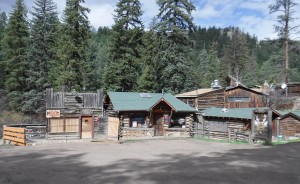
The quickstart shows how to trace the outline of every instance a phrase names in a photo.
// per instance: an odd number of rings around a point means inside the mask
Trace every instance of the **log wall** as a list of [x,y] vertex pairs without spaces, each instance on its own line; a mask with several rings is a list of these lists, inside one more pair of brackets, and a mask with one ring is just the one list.
[[196,137],[205,137],[211,139],[223,140],[234,141],[242,141],[247,142],[249,141],[251,120],[247,120],[227,119],[220,119],[216,118],[206,119],[202,117],[199,118],[200,122],[195,122],[193,130],[191,133]]
[[[253,92],[252,91],[241,88],[236,88],[231,90],[225,91],[225,108],[251,108],[266,107],[267,103],[267,96],[265,95]],[[228,101],[228,97],[250,97],[250,102],[230,102]]]
[[199,110],[212,107],[218,107],[223,108],[224,106],[224,89],[219,89],[221,90],[216,90],[205,94],[199,95],[197,99],[197,107]]
[[293,137],[295,136],[300,137],[300,121],[291,116],[288,117],[282,120],[280,120],[279,127],[279,134],[283,136],[284,138]]

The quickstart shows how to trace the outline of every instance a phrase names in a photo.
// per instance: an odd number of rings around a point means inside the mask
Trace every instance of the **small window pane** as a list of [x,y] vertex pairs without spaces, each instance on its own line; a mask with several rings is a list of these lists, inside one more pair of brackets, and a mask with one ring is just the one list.
[[228,97],[228,102],[250,102],[250,97],[235,96],[230,96],[232,97]]

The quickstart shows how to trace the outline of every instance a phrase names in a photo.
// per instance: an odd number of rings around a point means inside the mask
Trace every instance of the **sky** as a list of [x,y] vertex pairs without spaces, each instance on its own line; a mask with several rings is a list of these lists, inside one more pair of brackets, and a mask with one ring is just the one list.
[[[274,25],[277,24],[276,19],[276,15],[269,13],[268,7],[274,0],[192,0],[193,3],[197,10],[192,13],[195,25],[203,27],[210,27],[214,26],[223,28],[229,26],[233,26],[238,27],[245,32],[247,32],[251,35],[255,35],[260,40],[268,38],[272,39],[278,37],[274,30]],[[97,29],[100,26],[106,26],[111,27],[114,23],[113,17],[115,6],[118,0],[85,0],[84,6],[89,8],[91,11],[88,15],[91,25]],[[141,0],[143,13],[142,19],[144,22],[146,27],[148,26],[152,18],[158,14],[158,7],[156,4],[156,0]],[[0,11],[4,11],[8,13],[12,11],[12,6],[15,0],[0,0]],[[65,0],[53,0],[57,5],[58,11],[60,14],[60,18],[65,6]],[[33,0],[24,0],[26,6],[29,11],[32,10]],[[297,11],[295,16],[300,18],[300,11]],[[300,0],[295,0],[293,1],[300,4]],[[296,39],[300,39],[300,37],[295,36]],[[30,20],[30,13],[28,17]]]

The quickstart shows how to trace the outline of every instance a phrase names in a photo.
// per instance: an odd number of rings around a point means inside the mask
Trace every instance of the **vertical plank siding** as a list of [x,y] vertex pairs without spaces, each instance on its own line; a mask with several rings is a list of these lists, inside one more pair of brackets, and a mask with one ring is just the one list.
[[49,108],[98,108],[102,108],[102,103],[103,93],[99,90],[95,93],[77,93],[75,94],[71,93],[57,92],[53,92],[53,89],[47,89],[46,92],[46,107]]
[[[65,139],[80,138],[82,126],[81,119],[83,115],[93,118],[92,117],[101,113],[102,111],[103,93],[101,90],[97,90],[97,93],[93,93],[61,92],[53,92],[52,88],[46,90],[46,110],[60,110],[60,117],[51,118],[48,120],[47,139]],[[88,134],[92,134],[92,130],[89,130]],[[90,123],[94,123],[91,119]]]
[[[257,93],[243,89],[244,88],[236,88],[232,90],[225,91],[225,108],[251,108],[266,107],[267,103],[267,96],[259,93]],[[250,97],[250,102],[228,102],[228,97]]]

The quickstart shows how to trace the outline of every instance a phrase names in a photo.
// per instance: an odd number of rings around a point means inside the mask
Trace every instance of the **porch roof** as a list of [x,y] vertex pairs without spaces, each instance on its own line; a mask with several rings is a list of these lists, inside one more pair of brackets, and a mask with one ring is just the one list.
[[[207,117],[211,117],[226,118],[243,119],[248,119],[248,120],[252,119],[253,110],[258,109],[262,109],[266,110],[269,108],[241,108],[229,109],[219,108],[211,107],[213,108],[208,108],[203,111],[202,112],[202,116]],[[274,111],[273,112],[274,114]]]
[[179,112],[196,112],[197,110],[191,107],[183,102],[172,95],[168,93],[164,93],[163,95],[160,93],[149,93],[144,97],[142,97],[142,93],[136,92],[108,92],[108,95],[113,105],[115,111],[150,111],[157,104],[161,101],[165,101],[174,111]]

